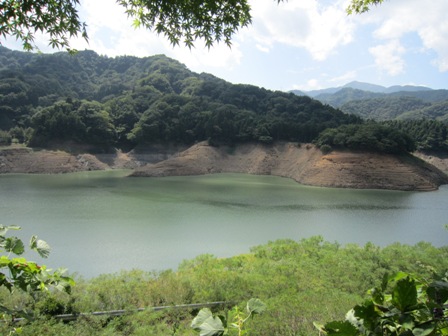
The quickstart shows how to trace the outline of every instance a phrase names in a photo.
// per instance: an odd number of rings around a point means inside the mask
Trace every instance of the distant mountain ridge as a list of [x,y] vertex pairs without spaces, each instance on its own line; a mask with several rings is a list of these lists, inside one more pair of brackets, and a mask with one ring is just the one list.
[[339,87],[329,88],[320,90],[304,91],[291,91],[298,95],[306,95],[331,106],[339,109],[346,113],[358,115],[364,119],[370,119],[381,121],[397,119],[402,120],[430,119],[444,122],[448,122],[448,90],[443,89],[437,90],[428,87],[407,85],[404,86],[396,85],[389,87],[354,81]]
[[314,98],[324,94],[333,94],[343,89],[349,88],[359,90],[372,92],[377,93],[385,93],[406,92],[425,91],[429,91],[434,89],[428,87],[422,86],[405,85],[403,86],[399,85],[395,85],[390,87],[386,87],[379,85],[363,82],[353,81],[339,87],[334,87],[323,89],[314,90],[306,91],[292,90],[291,92],[299,95],[304,94]]

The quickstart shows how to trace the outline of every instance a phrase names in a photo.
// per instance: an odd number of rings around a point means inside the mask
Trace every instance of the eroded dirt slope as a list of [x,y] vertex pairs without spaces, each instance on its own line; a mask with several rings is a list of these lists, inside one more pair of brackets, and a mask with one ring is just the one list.
[[223,146],[218,148],[210,146],[204,142],[193,146],[177,156],[161,162],[137,168],[132,175],[137,176],[175,176],[233,172],[266,175],[274,175],[292,178],[300,183],[314,186],[404,190],[435,190],[442,184],[448,183],[448,176],[438,169],[413,156],[400,156],[370,153],[359,153],[336,151],[324,156],[318,149],[311,145],[298,146],[292,143],[281,143],[273,145],[249,144],[239,146],[234,148]]

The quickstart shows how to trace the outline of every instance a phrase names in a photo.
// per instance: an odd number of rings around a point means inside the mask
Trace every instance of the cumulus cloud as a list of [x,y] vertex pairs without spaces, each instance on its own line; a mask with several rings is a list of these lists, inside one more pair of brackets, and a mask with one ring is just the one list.
[[329,79],[328,82],[333,83],[335,84],[333,85],[342,85],[347,83],[347,82],[355,80],[357,77],[357,73],[355,70],[351,70],[339,76]]
[[[395,41],[403,39],[409,33],[416,33],[421,40],[423,51],[431,50],[437,55],[433,62],[440,71],[448,71],[448,22],[445,15],[448,11],[448,1],[444,0],[436,0],[426,3],[420,0],[395,0],[387,2],[371,11],[365,18],[365,22],[376,24],[378,28],[374,31],[374,37],[380,40],[391,41]],[[389,42],[384,45],[389,45],[389,50],[395,42]],[[384,60],[377,60],[377,63],[384,64]],[[374,53],[374,55],[381,57],[381,53]]]
[[316,60],[323,61],[340,46],[350,43],[353,39],[354,25],[345,12],[345,1],[336,1],[331,5],[325,6],[314,0],[291,1],[278,4],[276,1],[268,0],[252,0],[253,25],[246,34],[255,39],[260,46],[265,50],[271,48],[277,43],[306,49],[312,56]]
[[402,56],[405,52],[405,48],[402,46],[398,40],[392,40],[385,44],[378,45],[369,49],[370,53],[375,57],[375,62],[378,67],[379,68],[387,72],[389,75],[394,76],[398,75],[404,72],[405,63]]
[[132,26],[132,21],[124,12],[124,8],[118,5],[115,0],[99,0],[91,1],[83,0],[80,7],[80,16],[88,23],[89,45],[79,38],[72,40],[72,46],[80,50],[86,49],[94,49],[97,53],[110,56],[131,55],[142,57],[157,54],[164,54],[178,60],[194,71],[199,71],[199,69],[221,67],[230,69],[239,64],[242,56],[239,44],[234,42],[231,49],[224,44],[218,44],[209,50],[202,41],[198,41],[192,49],[181,45],[173,47],[166,38],[143,28],[135,30]]

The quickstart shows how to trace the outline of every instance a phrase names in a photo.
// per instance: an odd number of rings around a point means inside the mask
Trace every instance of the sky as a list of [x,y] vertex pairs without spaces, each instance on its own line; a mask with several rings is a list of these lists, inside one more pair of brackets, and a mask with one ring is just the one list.
[[[448,0],[386,0],[382,5],[374,7],[368,12],[360,15],[347,15],[345,10],[349,0],[291,0],[278,4],[276,0],[250,0],[252,11],[252,25],[239,30],[233,37],[231,49],[223,43],[209,49],[199,40],[193,49],[181,46],[172,46],[165,37],[144,29],[134,29],[130,18],[124,14],[124,9],[113,0],[82,0],[79,9],[80,19],[88,24],[89,44],[80,38],[71,40],[71,46],[79,50],[88,49],[110,57],[129,55],[141,57],[164,54],[184,64],[192,71],[209,73],[233,83],[250,84],[274,90],[311,90],[341,86],[352,81],[361,81],[388,87],[394,85],[422,85],[437,89],[448,89]],[[52,52],[43,36],[36,36],[38,48],[44,53]],[[20,43],[11,38],[1,43],[6,47],[21,50]]]

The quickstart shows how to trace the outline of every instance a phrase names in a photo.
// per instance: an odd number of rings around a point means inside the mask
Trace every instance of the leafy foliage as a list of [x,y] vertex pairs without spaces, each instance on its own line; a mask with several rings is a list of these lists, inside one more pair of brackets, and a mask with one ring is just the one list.
[[164,1],[160,2],[137,0],[130,1],[126,0],[119,0],[118,3],[124,6],[129,17],[134,18],[133,26],[138,27],[142,26],[148,29],[153,30],[159,34],[165,35],[172,44],[176,45],[183,41],[187,47],[193,47],[194,41],[199,38],[204,40],[207,47],[211,47],[215,43],[223,39],[226,44],[230,46],[232,35],[241,27],[245,27],[251,23],[250,6],[246,0],[224,1],[226,0],[208,0],[199,2],[178,0],[172,1]]
[[248,334],[249,330],[245,326],[246,322],[256,314],[262,314],[266,309],[266,305],[259,299],[252,298],[247,302],[246,309],[246,315],[236,306],[228,313],[227,317],[223,316],[213,316],[212,312],[207,308],[201,309],[198,314],[193,320],[191,324],[192,328],[198,331],[200,336],[210,336],[233,335],[232,331],[236,332],[238,336],[242,336]]
[[[155,312],[149,309],[145,312],[132,314],[131,310],[142,307],[166,306],[203,302],[226,301],[231,305],[212,309],[212,316],[225,316],[235,323],[232,309],[235,302],[246,302],[252,297],[258,297],[268,308],[264,313],[246,321],[246,328],[250,329],[250,335],[264,336],[279,335],[317,335],[312,321],[342,321],[347,310],[367,300],[365,289],[381,286],[384,273],[394,274],[401,271],[429,280],[436,273],[441,273],[448,268],[448,247],[436,247],[424,242],[413,245],[392,244],[383,248],[370,243],[360,246],[355,244],[341,245],[337,243],[324,241],[322,237],[312,237],[297,242],[292,240],[279,240],[252,248],[250,253],[229,258],[219,258],[209,255],[201,255],[194,259],[184,261],[176,271],[169,270],[158,272],[139,270],[125,271],[115,274],[105,274],[92,279],[77,279],[70,297],[54,291],[52,299],[40,295],[31,301],[17,291],[12,295],[7,291],[0,291],[0,300],[9,306],[19,306],[25,309],[43,313],[61,311],[89,312],[120,309],[130,309],[129,315],[114,318],[89,316],[66,324],[43,317],[23,325],[23,335],[144,335],[198,335],[190,326],[198,311],[172,309]],[[247,315],[245,305],[237,305],[242,317]],[[7,334],[5,327],[0,323],[0,334]],[[235,333],[237,329],[223,323]]]
[[80,21],[78,16],[77,5],[79,5],[79,0],[66,0],[62,1],[52,0],[39,1],[33,0],[7,0],[0,3],[0,36],[4,38],[8,36],[12,36],[22,41],[24,50],[30,51],[35,47],[34,42],[34,35],[37,31],[49,33],[49,45],[53,48],[69,48],[69,43],[68,38],[72,36],[76,36],[80,33],[87,40],[86,24]]
[[338,321],[330,322],[322,326],[317,325],[318,329],[328,335],[388,335],[392,336],[405,335],[423,336],[428,335],[448,335],[448,315],[445,308],[448,297],[448,284],[446,276],[434,281],[419,280],[405,273],[398,273],[391,277],[385,277],[380,288],[375,288],[369,291],[371,297],[362,304],[357,305],[347,313],[345,321]]
[[366,12],[370,9],[372,5],[376,5],[380,4],[385,0],[352,0],[347,9],[348,14],[352,14],[354,13],[358,14]]
[[[125,8],[125,13],[132,19],[134,27],[143,27],[163,35],[174,45],[184,42],[190,49],[194,44],[195,40],[199,38],[205,40],[205,45],[209,47],[222,40],[230,47],[232,35],[239,29],[251,23],[250,6],[248,0],[235,0],[231,1],[221,0],[192,1],[174,0],[153,1],[135,0],[118,0],[117,3]],[[87,41],[86,23],[79,21],[78,10],[79,0],[64,0],[60,1],[52,0],[8,0],[0,2],[0,36],[4,38],[11,36],[22,41],[24,50],[31,50],[35,48],[34,41],[34,35],[36,31],[49,33],[49,45],[54,48],[65,48],[70,51],[69,38],[81,34]],[[366,11],[371,4],[378,4],[383,0],[353,0],[347,9],[348,13],[360,13]],[[279,3],[284,0],[274,0]]]
[[[74,282],[71,278],[63,275],[64,271],[60,270],[52,272],[43,265],[39,265],[20,256],[25,253],[25,246],[21,239],[14,236],[10,237],[6,237],[7,232],[11,230],[20,230],[19,226],[4,226],[0,225],[0,251],[7,254],[0,256],[0,288],[6,288],[11,294],[18,290],[33,295],[39,292],[47,291],[50,286],[69,293]],[[37,238],[37,236],[32,236],[29,245],[30,249],[36,251],[41,257],[46,258],[50,252],[50,247],[46,242]],[[0,306],[0,315],[4,318],[18,315],[28,317],[26,310],[9,307],[1,303]],[[15,254],[15,258],[10,256]]]

